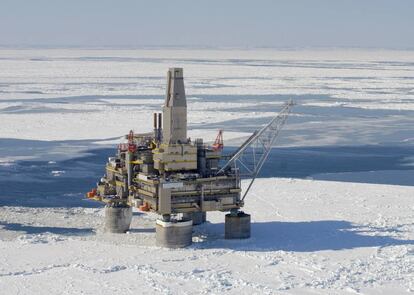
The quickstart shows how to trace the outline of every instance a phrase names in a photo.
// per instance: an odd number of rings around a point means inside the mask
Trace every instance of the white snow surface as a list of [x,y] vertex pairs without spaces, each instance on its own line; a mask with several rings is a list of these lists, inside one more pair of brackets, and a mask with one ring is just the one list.
[[130,232],[126,234],[103,234],[100,229],[103,219],[103,208],[50,208],[0,207],[0,289],[7,294],[44,294],[45,290],[51,294],[277,294],[402,294],[414,291],[414,226],[412,217],[414,187],[268,178],[258,180],[247,200],[245,211],[252,215],[252,238],[245,240],[225,240],[223,236],[224,226],[224,213],[208,213],[208,223],[194,228],[193,245],[188,248],[173,250],[156,247],[154,229],[156,215],[150,214],[134,215]]
[[[68,49],[0,49],[0,294],[402,294],[414,292],[414,187],[376,184],[383,180],[386,184],[411,183],[413,161],[412,155],[414,116],[414,51],[372,50],[281,50],[264,49],[244,50],[209,49],[203,50],[171,49],[104,50]],[[246,200],[245,212],[252,214],[252,238],[231,241],[224,239],[224,213],[208,213],[208,223],[194,228],[193,245],[187,249],[170,250],[156,247],[154,228],[156,215],[135,213],[130,233],[123,235],[102,234],[103,208],[87,208],[87,201],[79,203],[79,191],[58,185],[82,180],[98,172],[88,170],[95,162],[83,163],[81,168],[62,160],[83,155],[96,146],[113,148],[130,129],[139,132],[151,131],[152,112],[160,112],[165,90],[165,74],[168,67],[183,66],[189,113],[189,137],[213,141],[219,129],[224,129],[225,146],[238,145],[280,110],[281,104],[292,96],[298,102],[276,145],[285,147],[329,147],[309,151],[316,157],[331,151],[343,166],[348,153],[358,156],[365,146],[378,147],[377,156],[395,154],[395,159],[381,157],[362,159],[355,166],[309,173],[314,180],[266,178],[257,180]],[[267,163],[276,170],[293,164],[287,156],[285,161]],[[13,197],[29,191],[28,205],[24,207]],[[293,160],[309,162],[308,155],[299,149]],[[32,188],[45,188],[45,198],[34,196]],[[49,168],[40,163],[20,163],[29,160],[44,160]],[[46,191],[59,190],[63,195],[52,197]],[[8,198],[7,206],[1,204],[3,196]],[[312,162],[299,168],[311,169]],[[331,166],[321,160],[320,166]],[[76,207],[61,207],[70,203]]]
[[[15,50],[2,49],[0,55],[0,137],[43,140],[101,139],[115,137],[128,132],[124,126],[150,131],[152,127],[149,117],[154,108],[163,103],[161,97],[165,91],[165,74],[168,67],[175,66],[184,67],[186,89],[190,102],[189,125],[217,123],[238,118],[239,114],[230,108],[249,106],[243,103],[216,102],[196,101],[197,96],[216,95],[314,95],[314,98],[303,104],[310,106],[337,106],[370,109],[403,110],[414,110],[414,92],[413,88],[414,70],[414,51],[370,50],[276,50],[269,49],[235,50],[138,49],[134,50],[30,49]],[[269,102],[267,111],[249,115],[255,117],[270,116],[279,110],[280,102]],[[138,101],[129,99],[139,95],[143,96]],[[266,102],[256,102],[257,107]],[[238,134],[234,137],[240,137],[246,134]],[[326,96],[332,98],[327,103]]]

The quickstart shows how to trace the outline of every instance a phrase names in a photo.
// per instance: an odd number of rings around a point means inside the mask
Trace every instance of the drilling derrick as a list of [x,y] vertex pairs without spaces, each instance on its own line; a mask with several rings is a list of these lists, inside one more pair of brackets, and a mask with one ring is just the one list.
[[184,86],[183,71],[181,68],[171,68],[167,74],[167,88],[165,102],[163,109],[164,122],[163,129],[163,143],[170,144],[181,143],[185,143],[188,141],[187,136],[187,106]]
[[[240,171],[237,163],[245,164],[240,159],[252,142],[265,142],[265,156],[261,158],[253,177],[255,178],[267,156],[275,137],[273,130],[280,129],[275,119],[261,130],[254,133],[231,159],[225,165],[219,165],[227,157],[222,156],[223,144],[222,129],[214,142],[210,147],[199,138],[192,142],[187,136],[187,105],[184,87],[183,70],[179,68],[170,68],[167,74],[167,82],[165,102],[161,113],[155,113],[153,117],[153,133],[136,133],[132,131],[124,137],[128,142],[119,145],[117,155],[109,158],[106,167],[106,173],[97,184],[97,188],[87,194],[88,198],[105,202],[105,231],[119,233],[128,231],[132,217],[132,206],[142,211],[150,211],[159,214],[156,224],[156,245],[174,248],[188,246],[192,241],[192,226],[205,222],[207,211],[216,211],[231,212],[225,216],[225,238],[250,238],[250,216],[240,211],[244,203],[241,194]],[[287,119],[284,115],[283,122]],[[271,141],[265,141],[270,137]]]
[[160,174],[170,174],[175,171],[186,171],[197,170],[197,148],[187,137],[187,105],[184,87],[183,72],[182,68],[171,68],[167,74],[167,89],[165,101],[163,108],[163,117],[162,140],[160,147],[154,150],[154,168],[158,170]]

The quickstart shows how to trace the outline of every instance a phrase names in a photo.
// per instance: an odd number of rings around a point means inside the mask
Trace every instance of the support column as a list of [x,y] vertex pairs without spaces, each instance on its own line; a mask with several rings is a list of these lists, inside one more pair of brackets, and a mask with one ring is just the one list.
[[206,222],[206,212],[205,212],[199,211],[201,212],[197,212],[183,213],[183,218],[190,219],[193,221],[193,225],[199,225],[205,222]]
[[118,205],[114,206],[106,205],[105,210],[105,214],[104,231],[108,233],[124,233],[129,230],[132,219],[132,208],[127,205]]
[[251,221],[250,215],[243,212],[232,213],[226,214],[225,219],[225,239],[245,239],[250,238],[251,226],[250,227]]
[[192,244],[192,220],[185,220],[187,219],[179,220],[173,220],[165,221],[166,217],[161,219],[157,219],[156,224],[156,245],[161,247],[172,248],[183,248],[188,246]]

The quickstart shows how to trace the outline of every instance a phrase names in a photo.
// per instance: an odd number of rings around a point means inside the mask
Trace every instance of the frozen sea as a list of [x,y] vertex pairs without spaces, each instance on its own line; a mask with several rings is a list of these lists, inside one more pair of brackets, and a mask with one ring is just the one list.
[[224,130],[225,143],[229,151],[243,141],[250,133],[259,128],[278,112],[285,101],[292,98],[297,104],[272,153],[269,163],[265,165],[261,177],[290,177],[386,184],[412,185],[414,160],[414,51],[364,50],[225,50],[147,49],[136,50],[28,49],[14,50],[2,49],[0,55],[0,187],[8,187],[0,192],[0,204],[18,203],[29,198],[62,197],[67,201],[78,200],[95,182],[103,172],[103,165],[107,157],[114,153],[115,143],[131,129],[138,132],[151,130],[151,113],[160,111],[165,90],[166,72],[169,67],[183,67],[189,110],[189,136],[212,141],[220,128]]
[[[128,50],[102,49],[0,49],[0,289],[10,294],[90,294],[198,294],[401,294],[414,292],[414,218],[414,51],[369,50],[177,49],[154,49]],[[208,213],[208,223],[195,228],[191,247],[174,251],[155,247],[154,234],[155,215],[135,212],[130,233],[118,236],[106,235],[100,231],[103,215],[102,205],[84,199],[84,193],[92,188],[104,172],[104,163],[115,151],[116,144],[132,129],[137,132],[151,131],[152,113],[161,110],[165,90],[166,74],[168,67],[183,67],[188,104],[189,137],[213,141],[219,129],[224,129],[225,152],[230,153],[252,133],[276,115],[287,100],[293,99],[296,104],[246,202],[246,212],[252,214],[252,238],[245,241],[228,241],[223,238],[223,212]]]

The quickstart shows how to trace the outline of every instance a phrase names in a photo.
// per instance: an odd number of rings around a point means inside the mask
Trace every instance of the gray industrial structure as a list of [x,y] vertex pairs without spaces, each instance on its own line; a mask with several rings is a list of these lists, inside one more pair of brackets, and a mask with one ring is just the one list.
[[[204,143],[202,139],[190,140],[187,136],[187,107],[182,68],[170,68],[167,75],[167,91],[162,113],[154,114],[154,132],[137,135],[131,131],[126,137],[129,143],[119,145],[116,156],[110,158],[106,166],[106,174],[98,183],[96,188],[87,194],[88,198],[105,202],[105,231],[110,232],[127,232],[132,218],[132,207],[136,207],[143,211],[152,211],[161,215],[156,222],[156,239],[157,245],[174,248],[189,246],[192,241],[192,226],[206,221],[206,212],[211,211],[229,212],[225,219],[225,238],[250,238],[250,216],[240,211],[244,204],[244,198],[266,159],[277,135],[286,120],[293,103],[288,103],[276,117],[260,130],[255,132],[233,155],[226,157],[222,155],[223,145],[221,131],[214,144],[210,146]],[[248,176],[251,181],[242,198],[241,176]]]

